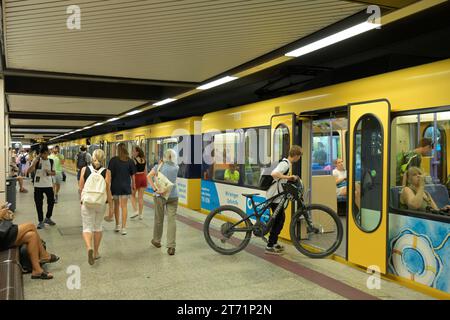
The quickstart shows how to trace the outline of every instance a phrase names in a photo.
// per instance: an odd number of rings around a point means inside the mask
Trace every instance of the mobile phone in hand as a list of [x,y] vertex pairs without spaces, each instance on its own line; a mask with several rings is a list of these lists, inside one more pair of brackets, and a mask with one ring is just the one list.
[[6,203],[6,208],[9,209],[10,209],[10,208],[12,204],[13,203]]

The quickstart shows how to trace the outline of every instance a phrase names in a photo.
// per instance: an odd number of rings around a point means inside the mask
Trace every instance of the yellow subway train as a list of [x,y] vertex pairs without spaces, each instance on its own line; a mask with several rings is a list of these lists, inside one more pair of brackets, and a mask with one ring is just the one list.
[[[282,159],[294,143],[303,147],[303,156],[300,162],[291,168],[292,172],[301,176],[311,202],[324,204],[338,212],[346,229],[344,240],[335,255],[337,260],[373,270],[405,284],[443,298],[450,298],[450,215],[443,208],[449,205],[450,163],[447,159],[450,149],[450,59],[433,63],[233,108],[189,118],[91,137],[89,151],[102,147],[109,159],[114,156],[117,143],[125,141],[130,149],[135,144],[142,147],[147,157],[148,169],[160,159],[164,150],[171,148],[176,150],[181,160],[178,184],[181,205],[204,213],[224,204],[238,205],[245,213],[251,209],[241,193],[260,193],[258,201],[265,200],[265,192],[257,187],[262,168]],[[80,145],[87,145],[87,138],[60,143],[68,170],[75,170],[74,160]],[[340,173],[336,172],[335,162],[342,159],[346,169],[346,185],[336,185],[336,178]],[[416,168],[425,183],[419,193],[410,172],[409,168]],[[294,209],[291,204],[286,211],[286,224],[280,236],[289,241],[289,220]],[[428,201],[430,205],[411,205],[405,191],[404,183],[418,198],[413,201]]]

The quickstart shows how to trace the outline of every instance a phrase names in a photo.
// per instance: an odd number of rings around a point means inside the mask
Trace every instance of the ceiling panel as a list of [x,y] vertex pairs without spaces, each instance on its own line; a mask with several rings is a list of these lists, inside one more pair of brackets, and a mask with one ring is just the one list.
[[8,95],[9,108],[11,112],[34,112],[57,113],[91,114],[115,115],[122,113],[137,106],[145,103],[147,101],[135,100],[116,100],[102,99],[82,98],[47,96],[23,95],[12,95]]
[[[8,68],[135,78],[200,82],[256,58],[334,23],[364,9],[366,5],[351,2],[335,0],[197,0],[172,1],[150,0],[115,0],[103,1],[81,0],[77,1],[5,0],[4,14],[6,37],[6,59]],[[66,7],[75,3],[81,8],[81,30],[69,30],[66,26]]]
[[57,126],[64,127],[75,127],[73,128],[81,127],[89,125],[93,121],[85,121],[63,120],[44,120],[38,119],[40,120],[32,119],[10,119],[10,122],[12,127],[17,126],[46,126],[53,127]]

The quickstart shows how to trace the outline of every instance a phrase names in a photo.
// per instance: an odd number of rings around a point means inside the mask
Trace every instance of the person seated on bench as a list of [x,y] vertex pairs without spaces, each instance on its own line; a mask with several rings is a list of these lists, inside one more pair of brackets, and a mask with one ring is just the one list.
[[333,170],[332,174],[335,178],[336,180],[337,192],[336,190],[337,196],[346,197],[347,195],[347,171],[345,170],[343,160],[338,158],[338,159],[334,160],[334,164],[336,168]]
[[236,184],[239,182],[240,174],[238,170],[238,166],[234,164],[230,164],[230,166],[229,168],[225,170],[224,176],[224,180],[228,182],[230,182]]
[[[417,167],[410,167],[406,172],[406,185],[403,189],[400,196],[400,208],[421,211],[427,211],[430,209],[439,210],[439,209],[429,192],[425,191],[425,177],[421,169]],[[450,205],[446,205],[442,210],[450,210]]]
[[11,223],[15,215],[4,205],[0,207],[0,221],[2,232],[0,235],[0,251],[7,250],[14,247],[18,247],[23,244],[27,244],[27,249],[32,266],[32,279],[52,279],[53,275],[45,271],[41,266],[46,263],[52,263],[58,261],[59,257],[53,254],[48,253],[43,246],[35,225],[31,223],[27,223],[18,225]]

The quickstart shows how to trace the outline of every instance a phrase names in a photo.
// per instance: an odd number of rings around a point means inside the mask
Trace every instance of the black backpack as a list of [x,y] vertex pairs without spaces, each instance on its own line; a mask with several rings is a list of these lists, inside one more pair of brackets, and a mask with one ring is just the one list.
[[86,152],[80,152],[77,156],[77,167],[80,171],[83,167],[87,166],[86,156]]
[[27,160],[26,159],[26,155],[22,155],[20,159],[20,163],[22,164],[26,164]]
[[[259,182],[259,188],[262,190],[268,190],[274,182],[274,180],[272,176],[271,175],[272,171],[277,167],[279,163],[283,161],[289,164],[288,160],[284,158],[277,163],[272,164],[270,167],[264,168],[261,170],[261,174]],[[287,171],[282,174],[286,175],[289,171],[289,168]]]

